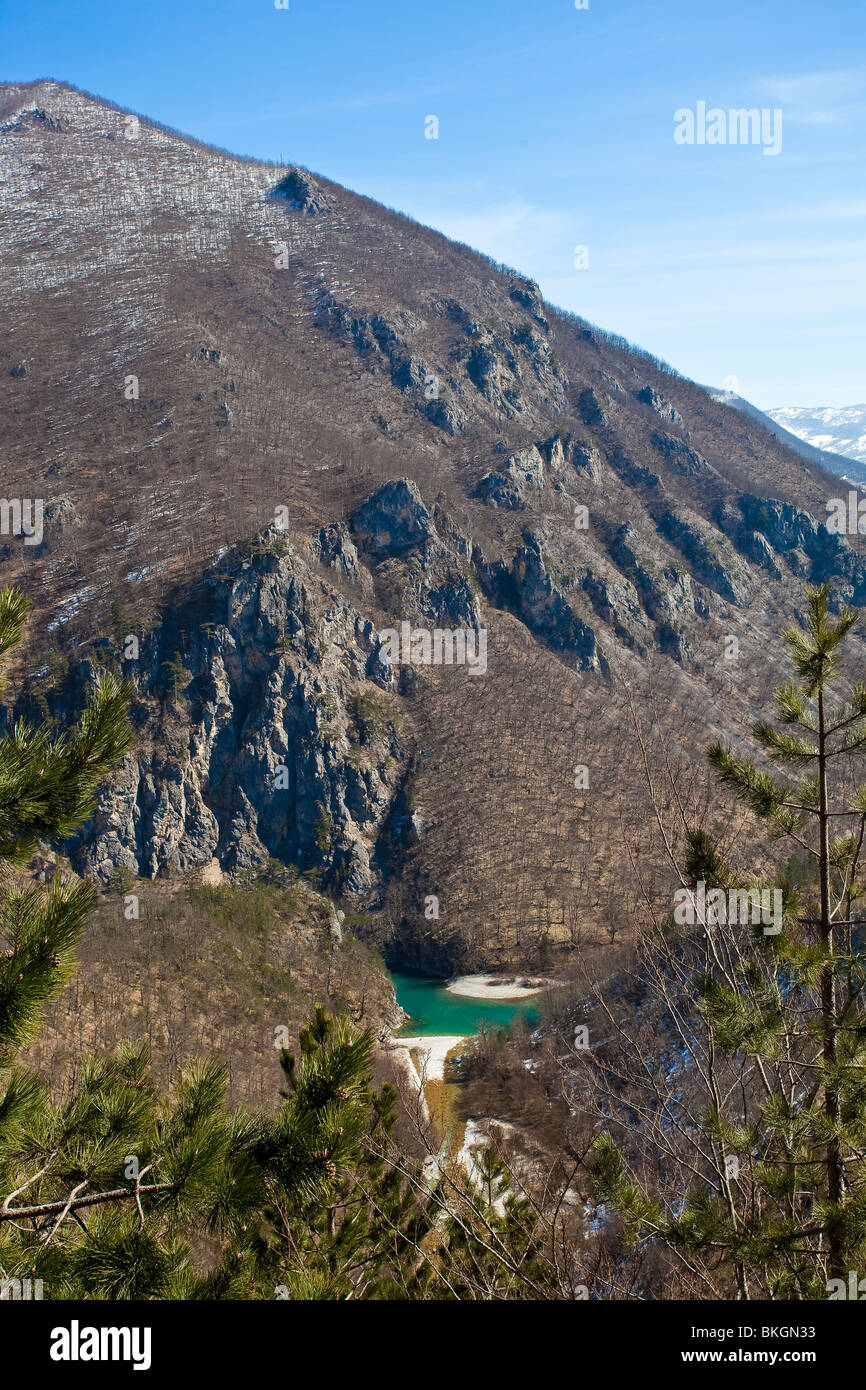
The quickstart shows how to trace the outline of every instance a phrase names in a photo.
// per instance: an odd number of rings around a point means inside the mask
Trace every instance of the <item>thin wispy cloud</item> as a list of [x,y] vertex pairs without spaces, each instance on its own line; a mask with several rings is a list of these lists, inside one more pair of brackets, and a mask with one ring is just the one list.
[[439,208],[419,217],[448,236],[483,251],[495,259],[520,269],[530,263],[566,255],[575,236],[576,218],[567,211],[537,206],[524,199],[517,198],[491,207],[459,211]]
[[851,68],[787,76],[773,75],[760,78],[760,86],[773,102],[784,107],[786,119],[805,124],[820,125],[840,122],[866,103],[866,65]]
[[244,116],[228,118],[221,116],[218,123],[220,129],[237,129],[250,128],[290,120],[299,120],[348,112],[361,112],[392,106],[397,106],[411,103],[417,105],[418,97],[417,91],[407,89],[387,92],[373,91],[353,97],[344,97],[318,103],[267,111],[257,111]]

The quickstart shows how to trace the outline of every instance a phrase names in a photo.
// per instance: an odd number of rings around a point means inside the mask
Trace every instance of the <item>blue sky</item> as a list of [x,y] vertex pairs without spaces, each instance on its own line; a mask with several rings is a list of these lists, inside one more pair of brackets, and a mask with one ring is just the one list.
[[[726,0],[590,0],[583,11],[569,0],[292,0],[285,11],[264,0],[0,0],[0,76],[8,80],[60,78],[232,151],[300,163],[430,224],[537,278],[546,297],[656,352],[693,378],[716,386],[728,381],[758,405],[845,405],[866,400],[866,36],[862,0]],[[782,109],[782,149],[775,157],[752,145],[676,145],[674,112],[706,106]],[[425,117],[439,119],[439,139],[425,139]],[[588,267],[575,268],[577,246],[588,247]]]

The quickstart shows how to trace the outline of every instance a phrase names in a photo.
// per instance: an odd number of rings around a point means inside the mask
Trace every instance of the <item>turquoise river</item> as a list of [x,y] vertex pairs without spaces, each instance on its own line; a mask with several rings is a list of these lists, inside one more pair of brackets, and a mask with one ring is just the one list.
[[409,973],[393,971],[392,978],[398,1003],[411,1019],[396,1035],[411,1036],[470,1035],[477,1033],[482,1025],[507,1025],[518,1013],[523,1013],[531,1027],[538,1022],[537,998],[512,1001],[475,999],[452,994],[445,987],[447,982]]

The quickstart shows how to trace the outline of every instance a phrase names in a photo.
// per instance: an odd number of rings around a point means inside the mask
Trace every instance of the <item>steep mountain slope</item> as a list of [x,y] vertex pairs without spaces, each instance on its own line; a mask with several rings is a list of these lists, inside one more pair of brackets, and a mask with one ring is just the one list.
[[[629,860],[657,874],[627,735],[629,692],[652,681],[667,737],[693,755],[707,737],[748,723],[781,656],[776,632],[797,607],[802,579],[832,579],[851,602],[866,600],[862,539],[830,535],[820,521],[840,484],[765,430],[624,342],[543,303],[535,284],[461,245],[300,168],[275,168],[215,151],[52,81],[1,88],[4,312],[0,334],[5,499],[43,499],[44,535],[2,535],[2,582],[22,582],[33,600],[38,663],[16,673],[19,708],[70,709],[95,661],[117,663],[136,679],[139,741],[72,853],[78,867],[107,879],[118,865],[147,876],[239,871],[269,856],[317,872],[330,892],[373,917],[371,929],[401,961],[440,967],[549,958],[550,951],[629,916]],[[403,625],[454,632],[483,662],[410,663],[387,632]]]

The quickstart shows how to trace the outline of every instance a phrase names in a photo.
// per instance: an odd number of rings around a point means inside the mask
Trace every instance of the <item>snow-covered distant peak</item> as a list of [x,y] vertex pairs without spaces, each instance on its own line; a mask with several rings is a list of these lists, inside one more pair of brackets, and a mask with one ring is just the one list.
[[768,410],[767,414],[781,426],[816,448],[841,455],[866,463],[866,404],[857,404],[846,407],[781,407]]

